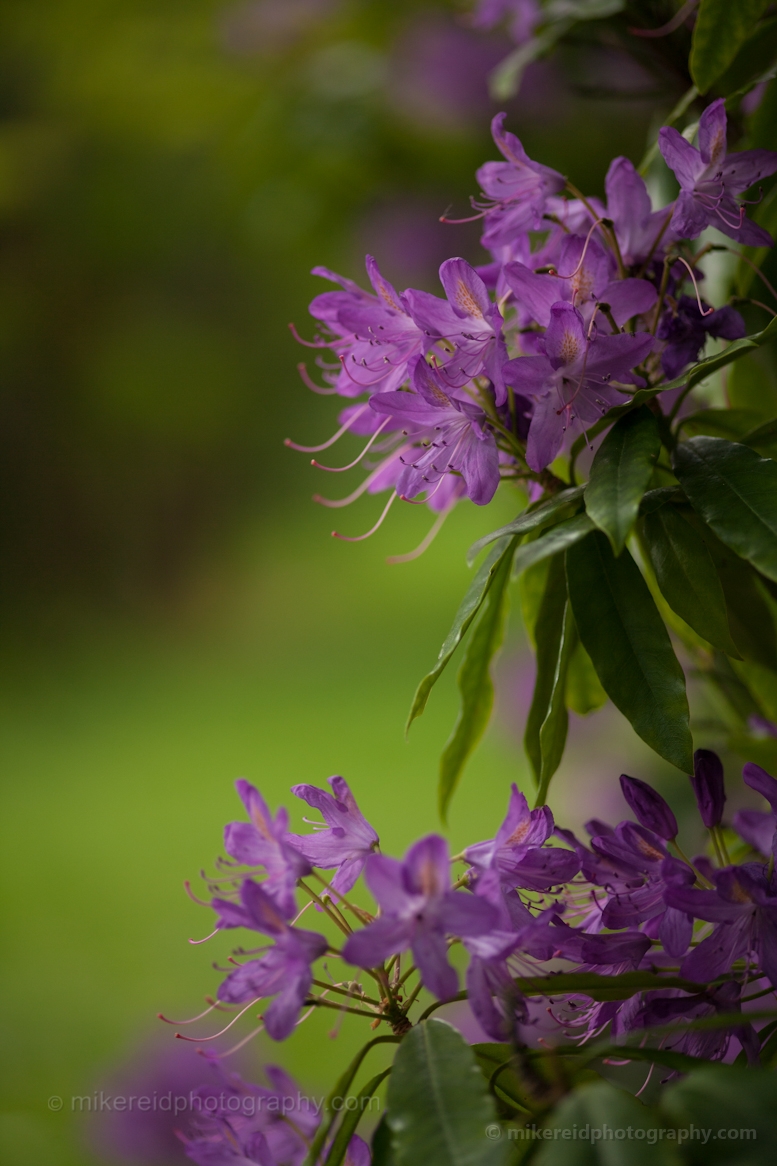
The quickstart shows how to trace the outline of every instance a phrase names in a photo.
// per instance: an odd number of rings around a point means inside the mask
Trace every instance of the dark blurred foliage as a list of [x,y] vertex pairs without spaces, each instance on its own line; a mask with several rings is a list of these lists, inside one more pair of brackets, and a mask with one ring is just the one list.
[[[81,602],[139,607],[177,595],[194,561],[224,552],[243,523],[270,520],[308,491],[297,457],[282,450],[282,437],[313,438],[331,423],[331,404],[314,398],[296,379],[295,365],[304,355],[286,331],[290,319],[310,335],[304,306],[321,284],[307,273],[320,262],[360,279],[363,251],[373,249],[391,278],[435,288],[435,266],[450,253],[478,260],[477,228],[444,227],[436,220],[449,204],[465,214],[477,164],[494,155],[487,125],[496,108],[488,96],[486,74],[511,46],[503,34],[475,34],[459,10],[402,0],[71,0],[8,0],[0,12],[0,174],[2,402],[1,413],[3,597],[11,612],[38,611],[56,595]],[[640,157],[650,125],[681,93],[686,79],[667,68],[661,83],[613,43],[591,43],[590,30],[552,59],[532,66],[508,111],[530,154],[569,173],[578,185],[597,193],[612,154]]]

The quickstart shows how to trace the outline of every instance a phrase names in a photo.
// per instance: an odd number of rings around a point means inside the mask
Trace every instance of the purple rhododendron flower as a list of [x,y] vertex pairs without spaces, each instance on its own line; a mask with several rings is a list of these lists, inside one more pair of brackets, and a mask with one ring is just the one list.
[[584,318],[589,322],[597,304],[606,304],[619,328],[635,316],[646,313],[655,305],[658,294],[654,285],[646,280],[634,278],[614,279],[613,262],[595,238],[587,240],[579,235],[566,235],[558,261],[559,274],[537,274],[524,264],[516,262],[505,264],[503,271],[505,282],[514,294],[519,308],[529,319],[547,328],[551,321],[551,312],[555,303],[566,300],[581,310]]
[[699,749],[694,752],[694,773],[690,777],[700,815],[705,827],[712,829],[720,824],[726,800],[723,765],[718,755],[711,750]]
[[379,394],[370,400],[371,408],[415,429],[420,429],[425,439],[410,455],[400,454],[404,467],[395,487],[402,497],[413,498],[423,491],[434,492],[445,476],[454,473],[461,476],[466,496],[479,505],[488,504],[499,485],[499,462],[497,446],[483,409],[463,394],[458,395],[442,383],[443,371],[429,366],[421,356],[415,363],[412,379],[415,393],[397,392]]
[[770,246],[774,242],[766,230],[745,217],[744,206],[737,203],[736,196],[747,190],[759,180],[777,171],[777,152],[760,148],[727,155],[727,121],[724,98],[720,98],[707,107],[700,118],[698,134],[699,148],[694,148],[674,127],[662,127],[659,136],[660,151],[680,183],[681,191],[675,205],[671,226],[677,237],[694,239],[708,226],[713,226],[726,235],[745,245]]
[[471,18],[472,27],[489,31],[506,20],[508,30],[513,41],[520,46],[530,39],[534,29],[541,19],[542,13],[538,0],[478,0]]
[[371,855],[367,861],[365,873],[366,882],[381,909],[381,916],[375,922],[349,936],[343,948],[343,957],[349,962],[365,968],[376,966],[391,955],[410,948],[426,987],[440,999],[449,999],[459,990],[457,973],[448,962],[446,936],[476,936],[485,934],[497,924],[497,910],[481,898],[451,889],[450,864],[447,843],[440,836],[430,835],[413,845],[407,853],[403,862],[381,855]]
[[293,793],[321,812],[327,828],[320,828],[312,835],[288,834],[288,840],[312,865],[324,869],[337,868],[331,883],[332,889],[345,893],[350,890],[360,875],[369,854],[375,850],[379,842],[378,835],[363,816],[347,783],[340,775],[328,778],[333,794],[312,785],[302,783],[291,788]]
[[250,960],[231,973],[219,988],[218,999],[226,1003],[245,1003],[251,1000],[276,996],[263,1017],[267,1032],[274,1040],[282,1040],[290,1035],[312,983],[311,964],[327,951],[327,940],[319,934],[289,926],[275,902],[252,879],[245,879],[241,886],[239,904],[229,900],[213,899],[212,905],[219,915],[219,929],[243,927],[269,935],[276,943],[260,958]]
[[668,888],[666,903],[697,918],[715,924],[714,930],[685,958],[681,967],[681,974],[698,983],[705,983],[728,971],[736,961],[753,953],[756,957],[761,971],[777,989],[777,896],[773,876],[760,864],[748,863],[738,867],[730,867],[714,872],[715,890],[705,890],[676,886]]
[[666,840],[672,840],[677,836],[678,829],[676,817],[663,797],[647,783],[639,779],[622,774],[619,779],[622,793],[641,825]]
[[771,813],[755,810],[740,810],[734,816],[733,825],[742,838],[757,850],[764,854],[770,854],[774,845],[775,831],[777,827],[777,781],[761,767],[749,762],[743,768],[742,774],[744,782],[767,800],[771,807]]
[[654,212],[645,182],[628,158],[621,156],[613,159],[604,182],[607,201],[606,215],[612,222],[623,260],[628,268],[640,265],[660,256],[668,243],[675,238],[668,224],[672,213],[672,207]]
[[494,141],[506,160],[502,162],[487,162],[477,170],[477,178],[483,192],[489,202],[482,207],[486,210],[485,231],[481,241],[487,249],[508,243],[515,234],[531,229],[541,229],[548,197],[562,191],[566,182],[560,173],[529,159],[518,138],[503,128],[506,113],[499,113],[492,120],[491,127]]
[[502,334],[502,318],[498,308],[489,298],[487,288],[475,270],[464,259],[452,258],[441,264],[439,275],[448,300],[443,300],[427,292],[410,289],[403,298],[412,317],[428,338],[427,349],[440,339],[453,346],[453,354],[440,360],[440,374],[445,384],[451,389],[462,387],[475,377],[485,375],[492,381],[497,405],[503,404],[507,397],[501,370],[508,356]]
[[559,453],[567,430],[574,419],[589,424],[600,418],[613,406],[623,402],[623,395],[617,391],[616,384],[644,384],[631,370],[649,354],[653,346],[653,337],[646,333],[603,335],[596,332],[588,339],[581,312],[570,304],[561,302],[551,308],[551,320],[542,342],[546,355],[521,357],[508,362],[504,370],[505,380],[523,395],[535,399],[535,405],[528,436],[526,460],[535,472],[545,468]]
[[682,294],[673,308],[668,309],[662,314],[656,334],[666,345],[661,354],[661,366],[667,378],[672,379],[680,374],[685,367],[699,358],[708,336],[730,340],[738,339],[746,335],[746,327],[742,316],[730,304],[709,312],[709,305],[702,301],[702,309],[709,314],[703,315],[695,299]]
[[288,843],[288,813],[281,807],[274,819],[266,803],[255,787],[242,778],[235,783],[238,793],[252,821],[228,823],[224,832],[224,845],[228,854],[242,864],[252,867],[263,867],[267,874],[263,884],[264,892],[274,900],[285,917],[289,917],[295,912],[295,888],[298,878],[310,873],[311,866],[301,853]]

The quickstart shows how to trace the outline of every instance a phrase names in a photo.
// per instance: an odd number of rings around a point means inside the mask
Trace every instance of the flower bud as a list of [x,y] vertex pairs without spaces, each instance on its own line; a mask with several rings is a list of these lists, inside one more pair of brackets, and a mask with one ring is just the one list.
[[699,749],[694,752],[694,773],[690,777],[700,815],[705,826],[710,829],[720,824],[726,799],[724,787],[724,774],[722,762],[716,753],[710,750]]
[[673,840],[678,832],[677,822],[674,814],[665,800],[650,785],[638,779],[622,774],[620,778],[621,789],[625,798],[640,824],[666,840]]

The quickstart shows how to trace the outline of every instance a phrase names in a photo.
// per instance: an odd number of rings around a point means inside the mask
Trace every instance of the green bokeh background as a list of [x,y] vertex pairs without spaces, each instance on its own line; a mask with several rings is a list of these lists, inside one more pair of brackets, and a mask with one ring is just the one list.
[[[0,220],[4,257],[0,286],[3,607],[2,720],[4,910],[2,1162],[7,1166],[65,1166],[117,1158],[91,1156],[88,1121],[70,1115],[70,1095],[87,1093],[156,1031],[155,1012],[190,1015],[217,982],[211,950],[186,944],[207,930],[209,916],[186,898],[181,885],[219,852],[222,825],[238,812],[231,782],[246,775],[277,805],[293,783],[344,772],[390,853],[437,826],[434,789],[437,757],[455,715],[454,675],[447,676],[406,744],[401,729],[415,682],[433,659],[467,580],[465,546],[513,514],[517,502],[505,489],[487,513],[462,505],[427,556],[410,565],[387,568],[384,556],[414,547],[429,525],[422,508],[398,507],[376,538],[351,547],[329,539],[332,517],[350,534],[368,528],[376,515],[374,497],[338,513],[315,509],[309,496],[323,485],[305,457],[282,449],[284,436],[314,443],[334,429],[335,406],[305,391],[294,370],[302,354],[286,330],[291,319],[309,336],[306,303],[324,285],[307,273],[318,262],[360,279],[364,250],[374,248],[389,278],[436,290],[436,265],[448,253],[481,261],[475,228],[441,228],[435,218],[450,204],[464,214],[478,164],[492,155],[485,76],[507,42],[467,31],[454,8],[385,0],[226,3],[213,0],[9,0],[0,11]],[[612,155],[639,157],[656,114],[675,100],[670,78],[659,95],[633,65],[582,48],[538,69],[508,111],[529,152],[597,194]],[[502,659],[498,714],[453,806],[450,835],[454,847],[493,833],[512,781],[527,779],[520,747],[527,693],[525,654],[516,631]],[[574,824],[608,800],[585,783],[633,764],[642,776],[669,777],[617,719],[605,712],[580,729],[558,778],[556,803]],[[258,1043],[252,1057],[273,1056],[319,1093],[362,1031],[349,1020],[333,1041],[329,1018],[316,1016],[281,1050]],[[47,1109],[52,1094],[66,1101],[61,1114]]]

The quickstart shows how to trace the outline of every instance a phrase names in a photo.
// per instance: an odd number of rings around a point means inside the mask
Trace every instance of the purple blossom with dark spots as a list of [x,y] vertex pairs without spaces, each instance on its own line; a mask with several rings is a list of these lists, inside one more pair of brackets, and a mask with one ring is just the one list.
[[705,827],[712,829],[720,824],[726,800],[723,765],[718,755],[711,750],[699,749],[694,752],[694,772],[690,777],[700,815]]
[[513,783],[506,817],[493,840],[475,844],[464,851],[465,856],[479,872],[494,870],[506,887],[513,889],[517,887],[540,892],[567,882],[580,870],[580,863],[574,852],[563,848],[544,846],[555,830],[553,815],[546,805],[530,811],[526,798]]
[[772,246],[773,240],[766,230],[745,217],[744,206],[737,201],[737,196],[777,170],[777,152],[759,149],[727,154],[727,121],[724,98],[720,98],[707,107],[700,118],[698,134],[699,148],[695,148],[673,126],[660,129],[659,143],[664,159],[679,181],[681,189],[674,208],[671,227],[678,238],[694,239],[709,225],[742,244],[756,246]]
[[566,182],[561,174],[530,159],[516,135],[504,130],[505,113],[499,113],[492,120],[491,127],[494,141],[506,161],[484,163],[477,172],[477,178],[487,202],[481,205],[486,212],[485,230],[481,242],[488,249],[507,243],[518,234],[527,230],[541,228],[548,197],[562,191]]
[[391,417],[393,422],[420,433],[420,443],[401,456],[404,467],[398,478],[396,488],[401,497],[412,499],[425,490],[431,496],[447,475],[458,474],[463,482],[463,493],[479,506],[490,502],[499,484],[499,457],[495,439],[483,408],[463,394],[458,394],[444,383],[444,371],[431,366],[420,356],[413,366],[412,381],[415,392],[380,393],[370,400],[372,410]]
[[234,783],[251,821],[229,823],[224,830],[224,843],[227,853],[241,864],[265,869],[267,876],[263,883],[264,892],[276,902],[284,917],[289,917],[295,912],[295,887],[298,879],[310,873],[310,864],[299,851],[288,842],[288,813],[281,807],[274,819],[259,791],[243,778]]
[[667,244],[675,238],[667,221],[672,213],[672,207],[654,212],[645,181],[628,158],[621,156],[611,162],[605,181],[605,191],[607,199],[606,215],[612,222],[623,260],[627,268],[641,265],[661,255]]
[[653,337],[646,333],[602,335],[595,328],[589,340],[581,313],[572,304],[560,302],[552,306],[550,324],[541,342],[545,355],[519,357],[508,362],[504,369],[504,379],[524,396],[534,399],[535,404],[528,437],[526,459],[531,469],[539,471],[545,468],[561,450],[566,432],[573,421],[577,420],[586,425],[598,420],[612,407],[623,402],[625,398],[615,385],[641,385],[645,382],[631,371],[643,361],[653,348]]
[[241,884],[240,903],[214,898],[212,905],[219,915],[218,928],[225,929],[243,927],[268,935],[274,940],[274,945],[257,959],[250,960],[229,974],[218,990],[218,999],[225,1003],[237,1004],[267,997],[276,997],[263,1014],[266,1031],[274,1040],[282,1040],[290,1035],[312,984],[311,964],[325,953],[328,945],[325,937],[313,932],[289,926],[275,902],[250,878]]
[[348,892],[356,882],[370,853],[376,849],[379,841],[377,833],[363,816],[347,783],[341,775],[328,778],[333,794],[309,784],[300,784],[291,788],[294,794],[321,812],[327,828],[319,828],[311,835],[288,834],[287,838],[297,851],[314,866],[324,869],[337,868],[331,883],[333,889],[342,893]]
[[443,300],[424,291],[409,289],[403,298],[414,321],[427,338],[426,350],[442,339],[454,347],[450,356],[439,355],[440,376],[449,389],[461,388],[474,378],[485,374],[492,382],[497,406],[504,404],[507,395],[501,370],[508,356],[502,332],[502,318],[497,305],[490,300],[485,284],[471,265],[461,258],[451,258],[441,265],[439,274],[447,299]]
[[376,966],[392,955],[410,948],[425,985],[439,999],[449,999],[458,991],[458,975],[448,962],[446,936],[451,935],[462,937],[484,935],[496,926],[499,913],[483,898],[451,889],[450,864],[447,844],[441,836],[429,835],[413,845],[408,851],[403,862],[381,855],[371,855],[367,861],[365,873],[366,882],[381,909],[381,915],[375,922],[349,936],[343,948],[343,957],[349,962],[364,968]]
[[682,295],[674,308],[669,308],[662,314],[656,334],[658,339],[666,343],[661,355],[661,364],[665,375],[670,379],[677,377],[687,365],[697,360],[709,336],[730,340],[738,339],[746,335],[746,327],[742,316],[730,304],[713,311],[709,311],[709,305],[701,300],[705,316],[700,310],[695,298]]
[[622,774],[620,778],[621,789],[625,798],[641,825],[666,840],[674,840],[678,831],[676,817],[663,797],[647,783],[639,779]]

